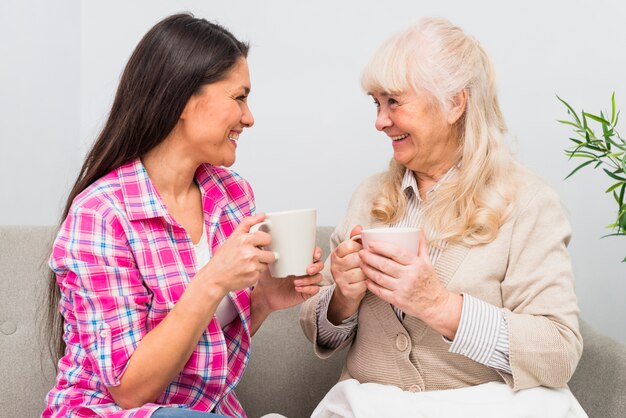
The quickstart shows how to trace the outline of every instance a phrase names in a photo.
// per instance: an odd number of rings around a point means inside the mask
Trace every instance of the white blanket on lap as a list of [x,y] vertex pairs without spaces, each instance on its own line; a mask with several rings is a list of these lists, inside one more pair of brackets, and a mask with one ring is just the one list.
[[588,417],[569,389],[565,388],[555,389],[540,387],[513,392],[505,383],[493,382],[471,387],[459,389],[415,393],[403,391],[397,387],[370,383],[362,384],[352,378],[336,384],[323,399],[312,414],[311,418],[368,418],[373,417],[457,418],[584,418]]

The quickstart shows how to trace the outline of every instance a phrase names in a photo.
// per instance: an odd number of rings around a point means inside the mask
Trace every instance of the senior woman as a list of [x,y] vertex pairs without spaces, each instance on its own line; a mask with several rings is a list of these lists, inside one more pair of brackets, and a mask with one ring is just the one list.
[[[318,356],[323,358],[350,347],[341,380],[352,378],[359,382],[389,384],[410,392],[462,388],[490,382],[504,382],[514,390],[541,386],[564,387],[573,374],[582,351],[573,275],[566,247],[570,238],[570,228],[555,192],[515,162],[505,144],[506,128],[496,94],[495,71],[481,44],[444,19],[427,18],[392,37],[380,47],[364,70],[362,85],[374,101],[377,111],[375,128],[386,135],[394,153],[388,171],[367,178],[353,194],[345,217],[332,235],[330,263],[322,274],[332,284],[303,304],[300,321]],[[350,238],[366,227],[423,227],[417,255],[390,244],[374,241],[367,250]]]
[[[319,290],[321,262],[311,263],[307,276],[276,280],[269,275],[267,265],[275,260],[273,253],[259,249],[272,239],[265,231],[249,232],[252,226],[264,220],[264,214],[255,214],[254,196],[248,182],[227,168],[234,163],[243,132],[255,122],[246,101],[251,88],[247,60],[248,46],[221,26],[185,13],[166,17],[147,32],[134,51],[124,71],[107,123],[86,159],[69,199],[51,254],[49,316],[53,342],[58,346],[58,373],[56,383],[48,395],[43,417],[202,417],[213,416],[246,417],[234,391],[250,358],[251,337],[272,311],[296,305]],[[321,259],[320,248],[311,258]]]

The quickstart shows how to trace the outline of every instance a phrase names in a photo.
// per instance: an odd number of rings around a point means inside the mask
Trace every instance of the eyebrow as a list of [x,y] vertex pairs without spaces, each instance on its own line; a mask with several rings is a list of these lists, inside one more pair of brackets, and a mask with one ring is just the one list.
[[384,97],[387,97],[395,94],[388,92],[367,92],[368,95],[373,97],[375,95],[373,94],[378,94]]
[[233,87],[232,89],[225,87],[224,90],[230,95],[239,95],[239,89],[243,89],[243,95],[248,96],[251,90],[250,86],[244,85],[239,86],[241,87]]

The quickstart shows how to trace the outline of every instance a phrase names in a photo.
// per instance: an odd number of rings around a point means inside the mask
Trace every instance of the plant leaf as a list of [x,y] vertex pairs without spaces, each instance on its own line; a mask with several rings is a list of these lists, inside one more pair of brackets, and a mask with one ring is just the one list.
[[[557,99],[566,107],[571,120],[556,120],[560,123],[571,127],[575,137],[567,138],[575,144],[563,150],[570,159],[576,158],[585,160],[580,164],[564,178],[568,179],[585,166],[593,164],[593,168],[597,169],[604,164],[603,170],[611,179],[618,180],[608,187],[605,192],[612,194],[618,205],[618,212],[614,222],[606,227],[614,231],[607,236],[626,236],[626,205],[624,201],[626,190],[626,142],[620,135],[617,129],[620,113],[617,109],[615,98],[615,91],[611,96],[611,108],[610,113],[601,110],[598,114],[586,112],[582,109],[579,114],[567,102],[557,95]],[[602,130],[597,135],[592,127],[595,123],[599,123]],[[626,257],[621,261],[626,263]]]
[[584,167],[594,162],[594,160],[590,160],[581,164],[577,167],[571,172],[566,176],[564,180],[568,179],[570,177],[574,174],[579,170]]
[[[611,237],[616,236],[625,236],[626,234],[622,232],[614,232],[616,233],[607,234],[602,236],[601,238]],[[606,227],[609,229],[615,228],[615,225],[610,225]]]
[[622,177],[621,177],[615,173],[610,171],[605,168],[604,167],[604,172],[612,178],[619,181],[626,182],[626,178]]
[[597,159],[597,157],[593,154],[581,151],[579,152],[568,154],[570,156],[570,160],[572,157],[583,158],[588,158]]
[[563,103],[568,109],[570,112],[570,113],[575,119],[578,123],[580,126],[580,120],[573,108],[564,100],[562,99],[557,95],[556,94],[557,99]]
[[595,151],[603,152],[605,151],[603,148],[599,147],[592,142],[590,142],[592,141],[581,144],[581,148],[583,147],[594,150]]
[[608,188],[605,192],[606,193],[608,193],[618,188],[619,187],[625,183],[622,182],[617,182]]
[[570,121],[564,120],[558,120],[556,121],[562,124],[570,125],[577,128],[580,128],[580,125],[576,123]]
[[622,144],[617,143],[617,142],[610,137],[608,138],[606,138],[610,143],[622,150],[626,150],[626,143]]
[[584,116],[589,118],[604,125],[608,125],[610,124],[604,117],[596,115],[590,113],[584,112],[583,114]]
[[607,150],[610,150],[611,148],[612,143],[611,138],[614,134],[613,129],[609,129],[607,124],[602,124],[603,136]]
[[615,92],[613,92],[611,98],[611,125],[612,123],[614,127],[615,125],[616,111],[615,96]]
[[594,146],[589,147],[589,144],[585,143],[581,143],[576,146],[569,149],[566,149],[565,152],[569,154],[573,154],[582,153],[592,155],[596,157],[598,157],[598,155],[588,150],[590,149],[594,151],[598,151],[603,152],[601,151],[603,150],[591,148]]

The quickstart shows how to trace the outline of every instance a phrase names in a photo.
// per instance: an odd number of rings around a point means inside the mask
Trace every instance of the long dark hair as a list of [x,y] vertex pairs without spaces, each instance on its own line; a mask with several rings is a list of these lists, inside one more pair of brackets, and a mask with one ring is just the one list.
[[[189,14],[176,14],[162,20],[149,30],[136,47],[123,72],[107,122],[88,154],[67,200],[61,219],[65,219],[75,198],[91,184],[112,170],[142,156],[164,140],[175,126],[186,104],[192,95],[200,91],[202,86],[219,81],[233,68],[240,58],[247,58],[249,45],[239,41],[225,28]],[[63,318],[59,311],[60,290],[56,281],[55,273],[51,272],[48,281],[46,331],[48,335],[49,347],[55,363],[63,356],[65,349],[63,338]]]

